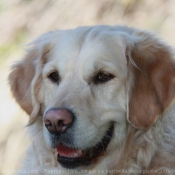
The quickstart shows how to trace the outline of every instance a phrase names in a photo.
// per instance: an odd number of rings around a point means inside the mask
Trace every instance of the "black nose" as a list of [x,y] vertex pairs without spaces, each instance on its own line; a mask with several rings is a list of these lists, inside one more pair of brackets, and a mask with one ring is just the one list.
[[74,118],[73,114],[70,110],[66,109],[62,109],[56,108],[57,109],[53,108],[55,109],[51,109],[47,111],[44,117],[44,122],[46,127],[50,133],[52,133],[56,134],[65,132],[68,127],[73,123],[73,118]]

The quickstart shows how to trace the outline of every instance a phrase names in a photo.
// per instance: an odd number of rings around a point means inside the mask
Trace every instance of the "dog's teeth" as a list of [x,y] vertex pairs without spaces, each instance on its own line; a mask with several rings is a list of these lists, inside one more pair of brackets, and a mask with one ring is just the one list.
[[68,157],[74,158],[78,157],[79,154],[77,153],[75,153],[71,155]]
[[74,153],[73,156],[74,157],[78,157],[78,153]]
[[82,154],[82,150],[78,150],[77,152],[69,156],[69,157],[74,158],[80,157]]

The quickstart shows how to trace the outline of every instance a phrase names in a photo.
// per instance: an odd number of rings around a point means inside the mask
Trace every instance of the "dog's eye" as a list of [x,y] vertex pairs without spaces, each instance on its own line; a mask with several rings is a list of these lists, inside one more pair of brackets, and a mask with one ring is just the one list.
[[55,71],[55,72],[50,73],[48,77],[51,81],[57,83],[55,82],[59,82],[59,76],[58,72]]
[[107,72],[100,72],[95,76],[94,81],[94,83],[97,84],[104,83],[109,81],[114,78],[114,75],[111,74]]

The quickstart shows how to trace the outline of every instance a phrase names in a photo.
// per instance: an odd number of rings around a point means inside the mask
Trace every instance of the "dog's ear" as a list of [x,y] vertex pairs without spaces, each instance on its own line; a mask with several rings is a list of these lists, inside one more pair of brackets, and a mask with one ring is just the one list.
[[20,61],[13,65],[11,73],[9,75],[9,82],[11,89],[13,95],[18,103],[21,107],[30,117],[29,124],[33,124],[36,119],[40,111],[40,104],[42,100],[39,99],[43,97],[43,93],[41,96],[41,80],[42,82],[41,70],[46,58],[45,57],[46,53],[48,53],[52,45],[48,42],[49,38],[49,34],[45,34],[30,44],[31,46],[24,58]]
[[173,60],[173,56],[172,52],[171,47],[166,45],[164,42],[145,32],[145,33],[136,34],[134,44],[130,47],[129,45],[127,48],[128,72],[129,79],[130,83],[129,88],[128,111],[128,121],[135,127],[141,129],[146,129],[154,123],[155,123],[159,115],[161,115],[170,104],[175,96],[175,63]]

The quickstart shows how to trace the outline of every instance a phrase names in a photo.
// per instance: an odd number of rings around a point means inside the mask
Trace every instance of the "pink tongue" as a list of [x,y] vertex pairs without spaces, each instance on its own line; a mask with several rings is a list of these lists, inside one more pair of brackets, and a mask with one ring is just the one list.
[[73,155],[73,154],[78,152],[78,150],[71,148],[68,147],[61,144],[59,144],[58,148],[57,146],[57,150],[59,154],[59,155],[64,156],[68,156]]

